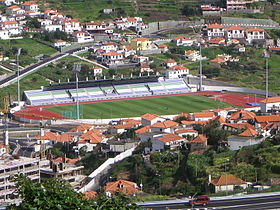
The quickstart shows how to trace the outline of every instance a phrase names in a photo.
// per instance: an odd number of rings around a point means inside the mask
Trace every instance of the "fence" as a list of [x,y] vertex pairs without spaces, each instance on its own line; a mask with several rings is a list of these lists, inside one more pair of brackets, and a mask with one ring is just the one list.
[[110,158],[108,159],[94,171],[87,177],[91,180],[87,185],[86,185],[79,190],[79,192],[85,192],[92,189],[97,183],[99,180],[99,176],[103,173],[109,168],[111,167],[111,165],[116,163],[126,158],[127,157],[131,156],[136,147],[134,147],[130,149],[125,151],[126,152],[121,153],[115,157],[114,158]]

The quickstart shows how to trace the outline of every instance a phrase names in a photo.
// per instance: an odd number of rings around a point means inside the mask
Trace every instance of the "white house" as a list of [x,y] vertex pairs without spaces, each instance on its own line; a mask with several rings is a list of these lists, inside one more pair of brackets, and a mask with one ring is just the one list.
[[201,60],[202,58],[202,57],[199,52],[200,51],[192,50],[189,50],[185,51],[185,56],[186,56],[188,60],[195,61]]
[[75,19],[70,19],[72,20],[67,20],[63,22],[63,31],[69,34],[73,33],[75,31],[81,31],[80,21],[79,23],[79,21]]
[[222,25],[218,24],[212,24],[208,26],[207,29],[207,33],[208,39],[210,39],[214,37],[224,37],[225,33],[224,28]]
[[109,51],[111,52],[103,53],[102,56],[102,63],[109,65],[114,64],[123,64],[124,62],[124,58],[122,53],[115,52],[113,51]]
[[249,28],[251,29],[247,29],[246,32],[246,41],[250,44],[255,40],[264,40],[265,38],[265,30],[261,28]]
[[174,133],[175,127],[179,124],[171,120],[167,120],[162,122],[157,122],[155,123],[150,126],[151,132],[161,132],[170,133]]
[[57,48],[61,48],[62,47],[71,45],[72,44],[65,42],[67,41],[61,40],[57,40],[57,41],[53,43],[53,47]]
[[232,191],[237,187],[239,187],[245,189],[248,187],[247,183],[241,179],[231,174],[224,174],[212,180],[211,178],[211,174],[209,177],[209,186],[211,190],[212,191],[216,193],[218,192],[225,191]]
[[62,31],[62,25],[58,24],[52,24],[50,25],[45,25],[44,28],[46,31],[51,32],[58,31]]
[[162,118],[161,116],[151,113],[147,113],[141,116],[141,122],[143,126],[146,126],[154,124],[157,122],[160,122],[165,121],[165,118]]
[[38,4],[32,1],[26,1],[21,5],[22,9],[24,9],[26,11],[32,11],[36,12],[40,9],[39,8]]
[[1,0],[0,3],[1,4],[5,4],[3,5],[9,6],[16,3],[16,1],[14,0]]
[[6,21],[2,23],[3,29],[8,30],[9,32],[9,34],[13,35],[17,35],[21,33],[20,28],[19,30],[19,25],[17,21]]
[[167,147],[171,149],[174,149],[178,147],[182,143],[187,141],[186,139],[178,135],[174,134],[164,134],[159,137],[155,138],[151,140],[152,144],[152,151],[162,151]]
[[172,79],[183,78],[183,77],[188,75],[189,73],[189,69],[187,67],[175,65],[176,66],[173,66],[169,69],[164,72],[165,78],[170,79]]
[[173,42],[175,42],[177,46],[192,46],[194,42],[192,39],[182,36],[180,36],[175,38],[174,37]]
[[94,41],[94,40],[91,35],[85,32],[81,31],[75,31],[73,34],[74,38],[73,38],[75,42],[82,43],[90,42]]
[[177,129],[175,130],[175,134],[176,134],[182,137],[189,137],[187,136],[194,138],[198,136],[198,131],[197,131],[193,129],[183,128],[179,128],[181,129]]
[[7,30],[0,30],[0,39],[2,40],[6,40],[10,38],[9,33],[9,31]]
[[245,28],[244,28],[240,26],[232,26],[227,28],[226,29],[226,35],[228,39],[244,39],[245,37]]
[[113,51],[117,51],[118,49],[118,45],[117,44],[113,42],[108,42],[110,43],[105,43],[101,45],[103,46],[99,47],[106,52]]
[[95,66],[92,68],[94,76],[102,76],[102,68],[98,66]]
[[177,65],[177,62],[176,61],[172,59],[169,59],[165,61],[165,64],[167,68],[170,68]]
[[276,110],[280,110],[280,97],[269,97],[265,99],[260,101],[261,108],[261,112],[267,112],[273,110],[278,111]]

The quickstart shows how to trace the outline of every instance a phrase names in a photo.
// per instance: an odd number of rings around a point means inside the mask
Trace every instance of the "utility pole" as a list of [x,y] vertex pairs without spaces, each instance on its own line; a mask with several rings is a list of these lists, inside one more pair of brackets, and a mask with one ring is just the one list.
[[76,76],[76,115],[77,113],[76,119],[79,120],[80,118],[79,102],[78,93],[78,74],[81,70],[81,64],[79,63],[74,63],[73,71],[75,72]]
[[265,50],[264,52],[264,56],[266,60],[266,98],[270,97],[269,96],[269,92],[268,94],[269,86],[268,88],[269,84],[268,78],[269,74],[268,69],[269,71],[269,65],[268,61],[269,57],[270,57],[268,52]]
[[18,107],[20,104],[20,80],[19,75],[20,77],[19,64],[19,57],[21,53],[21,48],[18,48],[17,55],[16,54],[17,60],[17,87],[18,91],[17,89],[18,95]]
[[199,90],[202,91],[202,54],[201,45],[201,41],[200,44],[200,60],[199,73],[200,77]]

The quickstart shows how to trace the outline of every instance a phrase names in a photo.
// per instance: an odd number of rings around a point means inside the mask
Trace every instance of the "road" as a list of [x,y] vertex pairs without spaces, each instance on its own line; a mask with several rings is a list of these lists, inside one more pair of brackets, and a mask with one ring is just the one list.
[[[78,48],[72,49],[68,51],[66,51],[62,53],[57,53],[48,58],[45,59],[29,66],[19,71],[20,79],[21,79],[34,71],[52,62],[62,58],[66,56],[82,49],[84,47],[80,47]],[[14,73],[4,79],[0,81],[0,88],[5,87],[11,84],[17,80],[17,72],[14,72]]]
[[[254,197],[248,198],[239,199],[217,200],[213,200],[207,207],[201,206],[194,207],[193,209],[221,209],[233,210],[237,209],[242,210],[249,210],[264,209],[268,210],[269,209],[280,209],[280,194],[275,196]],[[192,209],[187,203],[187,200],[186,203],[179,202],[181,203],[166,204],[146,205],[145,206],[141,205],[144,209],[156,210],[165,209],[175,210],[176,209]]]

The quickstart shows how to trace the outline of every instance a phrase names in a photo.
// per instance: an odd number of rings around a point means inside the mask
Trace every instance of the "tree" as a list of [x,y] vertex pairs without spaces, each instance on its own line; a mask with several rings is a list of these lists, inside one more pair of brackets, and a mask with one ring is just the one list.
[[22,199],[22,201],[19,206],[13,205],[9,206],[8,209],[18,209],[22,210],[39,209],[46,210],[50,209],[55,210],[57,209],[62,210],[77,210],[75,209],[90,210],[94,209],[98,210],[104,209],[117,210],[121,209],[126,210],[135,210],[139,208],[135,204],[131,204],[131,199],[127,196],[123,194],[117,193],[113,195],[109,198],[103,193],[91,200],[83,198],[84,195],[75,191],[71,187],[66,181],[57,179],[46,179],[39,183],[34,183],[28,178],[24,175],[21,174],[14,178],[17,183],[16,185],[18,193]]
[[92,206],[88,200],[82,198],[82,194],[77,193],[71,188],[69,184],[62,180],[56,179],[48,179],[44,180],[40,183],[34,183],[28,178],[24,175],[21,174],[15,178],[17,190],[18,193],[22,199],[22,202],[17,206],[13,205],[8,208],[11,209],[19,209],[23,210],[38,209],[68,209],[66,210],[73,209],[83,209],[87,210],[88,209],[92,209]]

